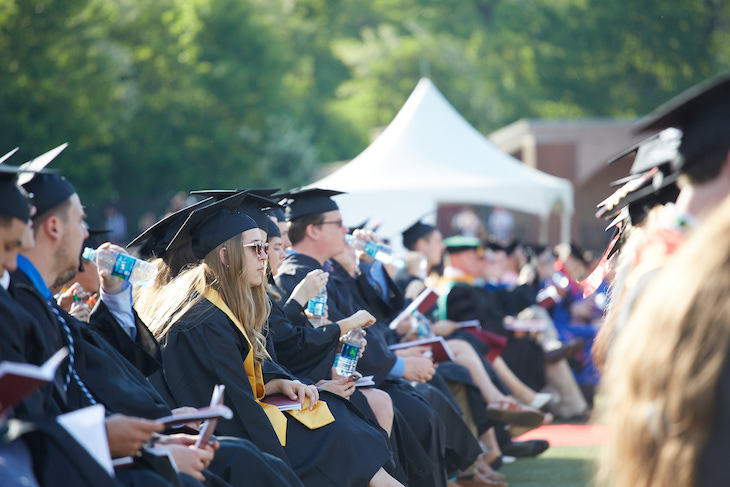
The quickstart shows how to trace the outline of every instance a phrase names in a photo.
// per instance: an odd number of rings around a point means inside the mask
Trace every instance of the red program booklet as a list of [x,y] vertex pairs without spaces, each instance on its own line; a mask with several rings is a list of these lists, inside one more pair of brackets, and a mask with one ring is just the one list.
[[43,384],[53,381],[58,367],[68,354],[68,348],[64,347],[58,351],[40,366],[27,363],[22,363],[3,361],[0,365],[0,413],[5,413],[32,393]]
[[431,347],[431,357],[435,363],[450,361],[455,360],[443,337],[437,335],[436,337],[421,339],[408,342],[395,344],[390,346],[389,349],[394,351],[404,349],[425,345]]
[[423,292],[410,303],[389,325],[390,329],[395,329],[400,321],[411,315],[416,310],[422,314],[426,315],[431,311],[438,301],[439,295],[434,288],[426,288]]

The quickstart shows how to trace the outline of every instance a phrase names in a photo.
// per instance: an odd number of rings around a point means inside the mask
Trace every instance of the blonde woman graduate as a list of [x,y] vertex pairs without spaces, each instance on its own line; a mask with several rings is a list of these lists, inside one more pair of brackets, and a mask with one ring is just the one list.
[[[156,338],[161,342],[164,367],[163,373],[152,378],[154,384],[172,405],[205,406],[216,383],[226,385],[225,404],[233,409],[235,416],[231,421],[219,422],[218,433],[249,439],[265,452],[278,456],[289,463],[306,486],[326,486],[401,485],[381,468],[389,459],[388,445],[382,431],[335,395],[295,380],[270,360],[263,331],[269,312],[269,303],[264,287],[267,246],[257,225],[250,216],[235,211],[247,194],[241,193],[192,212],[167,249],[190,244],[196,260],[161,290],[154,304],[140,312],[145,315]],[[282,412],[276,407],[267,404],[261,400],[277,393],[301,403],[301,411]]]

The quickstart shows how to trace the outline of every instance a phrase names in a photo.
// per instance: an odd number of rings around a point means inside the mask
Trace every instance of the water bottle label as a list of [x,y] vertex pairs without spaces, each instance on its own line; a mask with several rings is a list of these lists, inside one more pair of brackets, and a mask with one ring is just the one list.
[[375,257],[379,250],[379,245],[373,242],[367,242],[363,250],[365,253],[371,257],[375,258]]
[[135,264],[135,258],[124,254],[119,254],[117,258],[111,273],[112,275],[123,279],[128,280],[132,272],[132,270]]
[[419,338],[429,337],[431,331],[427,324],[424,323],[419,321],[418,327],[417,329]]
[[355,359],[358,359],[359,347],[348,343],[344,343],[340,356],[348,358]]
[[312,299],[313,300],[309,300],[307,308],[309,312],[315,316],[324,316],[324,310],[325,304],[324,302]]

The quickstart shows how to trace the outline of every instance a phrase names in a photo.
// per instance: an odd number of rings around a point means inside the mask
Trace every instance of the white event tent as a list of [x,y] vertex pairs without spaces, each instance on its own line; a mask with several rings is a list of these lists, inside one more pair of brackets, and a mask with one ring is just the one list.
[[347,223],[354,224],[370,219],[382,222],[378,232],[396,243],[400,242],[399,234],[423,215],[436,210],[439,204],[470,204],[502,207],[540,216],[540,241],[547,242],[547,221],[551,212],[561,213],[561,240],[568,243],[570,236],[570,219],[573,212],[573,188],[568,180],[552,176],[528,166],[497,148],[462,117],[428,79],[422,79],[392,122],[373,143],[354,159],[330,175],[308,186],[347,192],[335,198]]

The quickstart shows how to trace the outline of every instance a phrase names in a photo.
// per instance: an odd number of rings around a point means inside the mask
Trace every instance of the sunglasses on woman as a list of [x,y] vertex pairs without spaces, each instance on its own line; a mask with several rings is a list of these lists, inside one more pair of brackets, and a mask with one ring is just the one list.
[[266,256],[268,252],[269,246],[268,242],[257,241],[248,244],[244,244],[243,247],[252,247],[259,256]]

